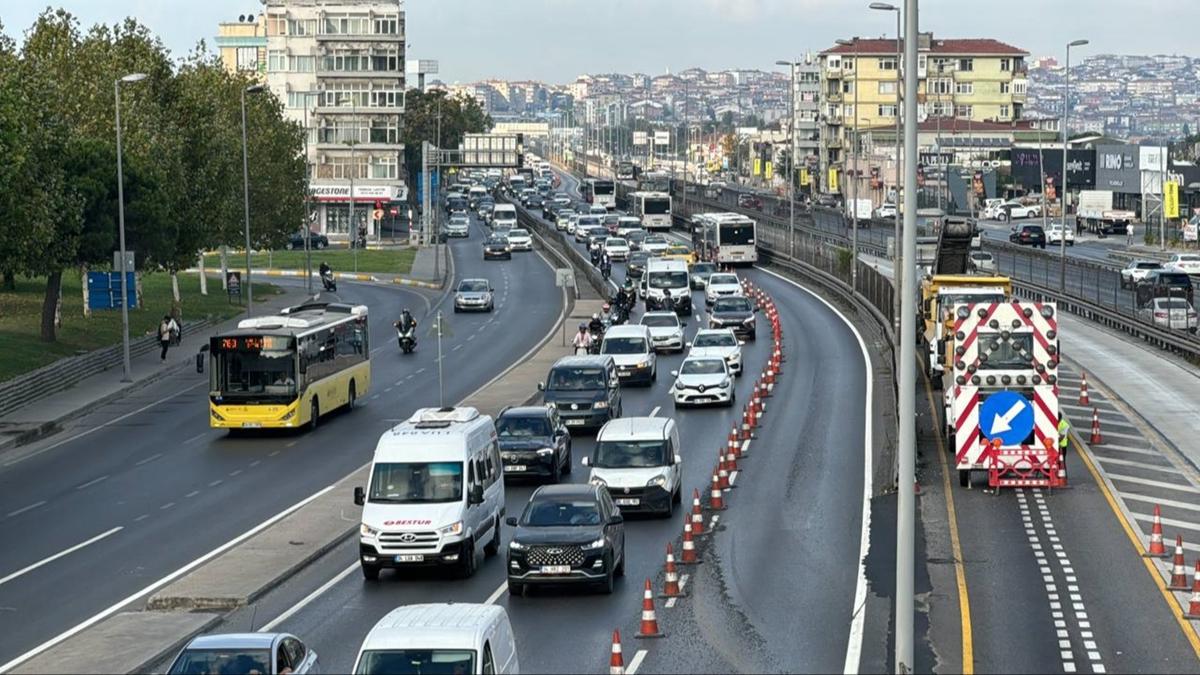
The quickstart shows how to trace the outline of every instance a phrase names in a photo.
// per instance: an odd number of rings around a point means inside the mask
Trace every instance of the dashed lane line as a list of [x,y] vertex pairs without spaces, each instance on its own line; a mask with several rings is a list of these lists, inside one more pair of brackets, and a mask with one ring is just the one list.
[[39,501],[6,514],[6,518],[12,518],[16,516],[27,512],[46,504],[47,500],[41,500]]
[[163,453],[155,453],[155,454],[145,458],[135,463],[134,467],[140,467],[161,457]]
[[97,484],[106,480],[109,478],[109,475],[104,475],[86,482],[75,487],[75,490],[82,490]]
[[48,564],[106,538],[124,529],[124,526],[116,526],[87,540],[75,545],[14,572],[0,579],[0,586]]
[[497,589],[493,591],[485,601],[484,604],[488,605],[495,604],[499,599],[503,595],[507,592],[507,581],[504,581]]
[[275,618],[257,630],[262,633],[270,632],[300,611],[313,601],[361,567],[360,562],[355,562],[326,582]]
[[1111,480],[1173,490],[1195,494],[1200,494],[1200,488],[1191,485],[1177,484],[1125,475],[1111,472],[1105,472]]

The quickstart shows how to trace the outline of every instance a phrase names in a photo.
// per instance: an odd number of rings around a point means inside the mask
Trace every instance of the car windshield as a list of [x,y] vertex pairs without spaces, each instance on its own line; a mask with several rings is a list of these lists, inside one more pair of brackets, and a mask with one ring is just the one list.
[[696,263],[690,267],[690,270],[693,275],[697,275],[712,274],[716,268],[715,264],[711,263]]
[[589,367],[561,367],[552,369],[546,389],[554,391],[579,391],[601,389],[605,386],[604,372],[601,368]]
[[653,235],[655,236],[647,236],[644,241],[646,244],[667,245],[667,242],[665,238],[661,236]]
[[972,295],[962,294],[948,294],[940,295],[938,301],[941,310],[942,320],[946,320],[950,318],[955,306],[961,304],[969,305],[983,303],[1001,303],[1006,302],[1003,294]]
[[376,463],[373,470],[369,498],[371,502],[394,503],[458,502],[462,497],[463,467],[462,462],[406,462],[402,463]]
[[412,675],[474,673],[475,650],[436,649],[408,649],[406,650],[369,650],[363,652],[355,672],[360,675],[381,675],[385,674]]
[[981,350],[986,351],[986,360],[981,356],[978,366],[979,370],[987,370],[1024,369],[1029,367],[1029,356],[1033,351],[1033,336],[1029,334],[1012,334],[1008,340],[1001,339],[997,336],[989,342],[985,337],[981,343]]
[[605,338],[602,344],[601,353],[614,355],[625,354],[643,354],[649,352],[644,338],[636,337],[619,337],[617,338]]
[[1158,278],[1161,284],[1176,286],[1190,286],[1190,280],[1188,274],[1178,273],[1159,273]]
[[577,526],[593,526],[601,524],[600,513],[597,505],[593,500],[575,499],[558,499],[547,498],[530,501],[523,514],[521,524],[525,526],[536,527]]
[[186,649],[176,658],[167,675],[202,675],[210,673],[272,673],[270,666],[270,650],[264,649]]
[[586,228],[596,226],[600,224],[600,219],[594,216],[581,216],[578,220],[577,226]]
[[520,228],[514,228],[510,230],[509,235],[510,238],[516,237],[517,238],[529,237],[529,233],[525,230]]
[[500,246],[504,246],[508,243],[506,238],[502,237],[490,237],[487,243],[490,245]]
[[681,288],[688,285],[687,273],[683,271],[657,271],[650,274],[648,282],[649,287],[658,289]]
[[1141,262],[1137,262],[1132,265],[1132,267],[1137,269],[1148,270],[1158,269],[1162,266],[1156,262],[1144,261]]
[[217,390],[226,398],[273,396],[292,398],[296,396],[295,352],[291,350],[271,350],[249,351],[219,350],[214,353],[214,370]]
[[677,316],[670,314],[644,314],[641,320],[642,325],[650,327],[667,327],[676,328],[680,325]]
[[737,285],[740,284],[736,275],[728,274],[713,274],[709,279],[709,285]]
[[1194,255],[1181,254],[1176,256],[1178,262],[1200,262],[1200,256]]
[[680,371],[680,375],[710,375],[721,374],[725,372],[725,362],[720,359],[688,359],[683,362]]
[[646,468],[668,465],[667,444],[662,440],[622,440],[612,441],[606,440],[598,443],[593,453],[591,465],[596,468]]
[[486,292],[488,289],[488,282],[483,280],[466,280],[461,282],[458,291],[461,292]]
[[700,333],[694,338],[693,347],[733,347],[739,345],[736,337],[727,333]]
[[719,298],[714,302],[712,312],[751,312],[752,308],[748,299],[740,296],[728,297]]
[[550,436],[548,419],[541,416],[517,415],[501,415],[496,424],[497,433],[502,438],[525,438],[546,437]]
[[605,241],[607,247],[625,248],[629,246],[626,240],[622,238],[615,238],[610,237]]

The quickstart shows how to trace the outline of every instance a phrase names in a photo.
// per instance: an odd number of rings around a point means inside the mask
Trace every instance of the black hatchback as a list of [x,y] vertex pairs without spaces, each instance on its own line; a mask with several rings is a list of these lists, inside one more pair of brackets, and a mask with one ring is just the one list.
[[495,421],[504,477],[532,477],[547,478],[556,484],[562,475],[571,473],[571,438],[556,409],[548,406],[505,407]]
[[605,488],[592,484],[542,486],[534,492],[519,518],[509,517],[505,522],[514,529],[508,551],[507,578],[509,593],[520,597],[530,585],[576,584],[597,585],[602,593],[611,594],[614,589],[614,577],[623,576],[625,569],[625,544],[624,519]]
[[1046,235],[1044,230],[1041,225],[1025,224],[1016,224],[1011,227],[1009,237],[1009,241],[1020,245],[1028,245],[1042,249],[1046,249]]
[[755,307],[747,297],[740,296],[728,296],[717,298],[709,312],[709,322],[710,328],[716,329],[731,328],[737,336],[752,340],[756,339],[756,328]]
[[492,236],[488,238],[484,244],[483,256],[485,260],[494,259],[512,259],[512,250],[507,238],[502,236]]

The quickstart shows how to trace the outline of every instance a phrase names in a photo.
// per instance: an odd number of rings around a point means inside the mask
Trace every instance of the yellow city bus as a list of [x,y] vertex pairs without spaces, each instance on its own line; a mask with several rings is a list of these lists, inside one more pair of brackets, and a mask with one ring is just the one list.
[[210,338],[210,425],[214,428],[240,429],[316,427],[320,416],[343,406],[353,408],[355,400],[367,394],[370,383],[370,351],[367,306],[335,303],[308,303],[286,309],[278,314],[251,318],[239,322],[238,329]]

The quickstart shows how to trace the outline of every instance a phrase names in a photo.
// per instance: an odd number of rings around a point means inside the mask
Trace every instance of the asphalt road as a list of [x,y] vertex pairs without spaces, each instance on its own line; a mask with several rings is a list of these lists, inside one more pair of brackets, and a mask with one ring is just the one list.
[[[482,262],[482,226],[476,224],[470,239],[451,242],[457,277],[489,277],[498,291],[495,314],[453,315],[449,298],[423,296],[403,288],[344,283],[338,295],[344,301],[367,304],[371,310],[372,388],[355,410],[326,418],[316,432],[233,437],[207,426],[207,376],[188,371],[98,410],[58,437],[49,439],[19,460],[0,469],[0,566],[0,662],[5,662],[95,614],[337,480],[368,461],[380,432],[418,407],[439,404],[435,339],[429,336],[430,310],[445,309],[451,335],[444,339],[446,401],[459,400],[495,376],[542,338],[558,318],[563,304],[551,269],[535,254],[517,254],[512,262]],[[418,350],[405,357],[396,347],[392,321],[408,306],[421,321]]]
[[[827,306],[783,280],[753,269],[742,271],[774,296],[782,315],[790,358],[772,405],[788,407],[774,412],[761,440],[752,447],[744,484],[732,493],[733,510],[726,512],[730,527],[711,538],[721,551],[718,563],[730,585],[693,590],[693,596],[744,614],[755,632],[769,642],[773,670],[841,670],[846,654],[857,579],[864,477],[864,366],[856,338]],[[320,655],[324,670],[341,671],[350,667],[363,636],[378,619],[398,605],[425,602],[495,602],[505,606],[514,625],[522,669],[531,672],[601,672],[607,667],[610,636],[614,627],[630,638],[637,630],[643,582],[648,578],[660,589],[665,547],[682,533],[683,511],[670,518],[632,518],[627,522],[628,572],[611,597],[573,589],[536,591],[525,598],[512,598],[506,592],[503,556],[485,561],[472,579],[458,581],[433,571],[383,575],[379,582],[364,582],[357,568],[357,540],[351,540],[231,622],[233,630],[256,615],[258,624],[289,610],[295,613],[274,628],[303,636]],[[716,456],[733,421],[734,410],[724,408],[675,410],[669,394],[670,373],[683,355],[661,355],[658,382],[647,388],[627,388],[622,391],[624,415],[670,415],[678,421],[683,449],[685,494],[707,488]],[[678,630],[681,638],[644,645],[671,657],[652,670],[696,672],[706,665],[683,637],[686,623],[694,620],[683,601],[672,609],[659,604],[660,621],[668,633]],[[745,402],[754,376],[765,364],[769,345],[764,318],[759,321],[764,338],[743,347],[749,376],[738,380],[738,399]],[[592,435],[574,437],[572,482],[586,482],[588,472],[578,462],[593,449]],[[507,490],[508,513],[519,513],[536,485],[510,483]],[[809,607],[815,617],[810,626],[796,631],[794,616],[797,606]],[[747,669],[747,661],[721,653],[722,670]],[[689,335],[703,323],[699,314],[689,321]],[[613,277],[623,278],[623,265],[616,264]],[[702,296],[696,293],[693,301],[702,309]],[[627,660],[633,656],[633,646],[627,642]]]

